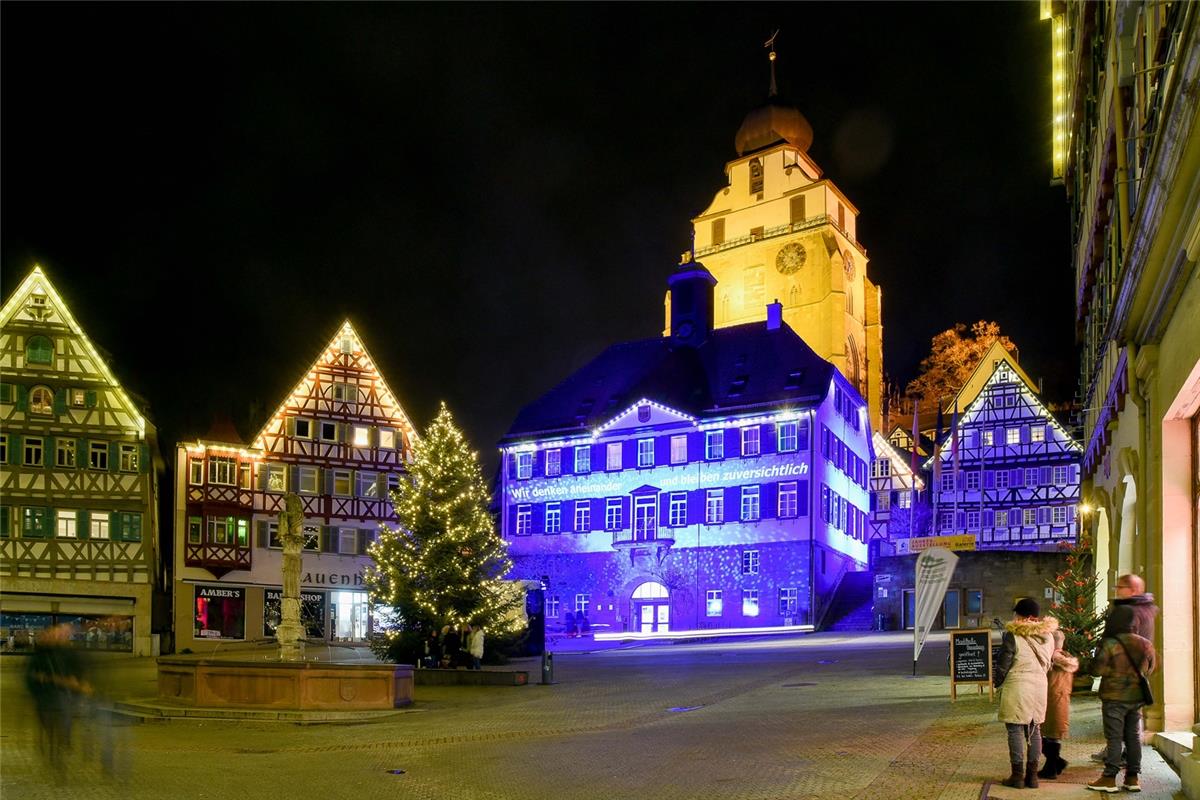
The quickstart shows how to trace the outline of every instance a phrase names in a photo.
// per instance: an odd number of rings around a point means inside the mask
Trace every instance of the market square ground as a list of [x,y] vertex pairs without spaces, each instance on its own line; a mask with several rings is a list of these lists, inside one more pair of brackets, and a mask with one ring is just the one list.
[[[947,684],[945,639],[930,641],[922,655],[919,678],[911,678],[911,636],[889,633],[798,637],[629,647],[557,655],[556,686],[496,687],[420,687],[413,711],[373,724],[298,726],[292,724],[201,721],[132,724],[119,730],[126,758],[122,776],[109,780],[77,750],[63,775],[47,775],[38,760],[18,656],[0,660],[0,794],[7,798],[437,798],[924,798],[977,800],[986,780],[1007,773],[1003,732],[988,701],[972,694],[951,704]],[[1072,765],[1055,787],[1044,781],[1043,796],[1087,797],[1082,785],[1099,772],[1086,758],[1100,746],[1098,700],[1085,694],[1074,699],[1073,737],[1063,752]],[[120,656],[112,668],[129,697],[148,697],[154,693],[153,661]],[[1143,798],[1181,798],[1176,774],[1148,747]]]

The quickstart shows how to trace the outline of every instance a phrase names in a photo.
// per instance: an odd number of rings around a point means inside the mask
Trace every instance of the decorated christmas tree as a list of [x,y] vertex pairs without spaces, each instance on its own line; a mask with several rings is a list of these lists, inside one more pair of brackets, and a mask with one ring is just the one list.
[[1091,658],[1104,618],[1095,611],[1095,594],[1099,579],[1094,571],[1090,540],[1082,534],[1074,545],[1063,544],[1067,554],[1067,566],[1048,583],[1054,591],[1054,600],[1051,606],[1051,615],[1057,618],[1065,635],[1064,649],[1084,662]]
[[490,494],[478,459],[444,403],[422,439],[416,443],[407,476],[391,496],[398,517],[396,527],[384,526],[370,552],[375,562],[365,576],[372,603],[391,607],[395,613],[386,636],[376,639],[375,652],[392,657],[411,648],[402,646],[402,641],[415,642],[446,625],[459,626],[465,623],[482,627],[488,637],[515,633],[525,622],[518,612],[522,597],[503,577],[511,568],[506,544],[497,534],[489,508]]

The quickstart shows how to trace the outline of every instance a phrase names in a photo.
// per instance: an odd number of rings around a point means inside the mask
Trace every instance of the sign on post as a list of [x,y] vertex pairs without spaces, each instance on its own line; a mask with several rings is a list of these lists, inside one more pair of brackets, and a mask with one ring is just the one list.
[[950,668],[952,701],[957,699],[957,688],[959,684],[978,685],[981,695],[985,684],[988,686],[990,700],[994,700],[994,689],[992,681],[992,671],[993,659],[990,629],[951,630],[950,637]]
[[916,667],[919,656],[944,597],[956,565],[958,557],[948,550],[938,547],[925,549],[916,560],[915,571],[915,601],[913,674],[916,675]]

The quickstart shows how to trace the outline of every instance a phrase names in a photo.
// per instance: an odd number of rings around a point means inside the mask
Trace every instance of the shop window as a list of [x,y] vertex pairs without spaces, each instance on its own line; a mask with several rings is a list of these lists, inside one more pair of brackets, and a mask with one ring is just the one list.
[[196,586],[194,598],[194,637],[198,639],[245,639],[245,589],[241,587]]
[[[310,591],[302,589],[300,593],[300,621],[305,630],[305,635],[310,638],[325,639],[326,601],[327,596],[324,592]],[[274,637],[282,619],[282,589],[266,589],[264,593],[264,617],[263,636]]]
[[365,641],[368,633],[368,618],[369,604],[367,592],[358,592],[340,591],[331,593],[331,616],[332,638],[336,641]]

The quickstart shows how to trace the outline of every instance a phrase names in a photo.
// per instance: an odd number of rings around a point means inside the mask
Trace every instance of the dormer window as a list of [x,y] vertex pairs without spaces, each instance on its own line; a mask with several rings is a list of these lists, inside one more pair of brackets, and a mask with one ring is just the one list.
[[54,349],[53,343],[48,337],[40,335],[30,336],[26,343],[26,364],[50,365],[53,359]]

